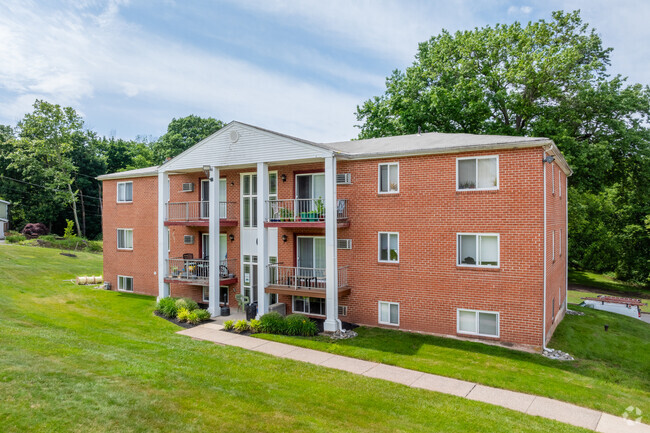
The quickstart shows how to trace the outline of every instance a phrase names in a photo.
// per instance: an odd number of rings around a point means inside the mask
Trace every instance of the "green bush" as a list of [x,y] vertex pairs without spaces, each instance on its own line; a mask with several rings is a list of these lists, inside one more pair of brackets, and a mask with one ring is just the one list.
[[249,330],[249,325],[247,321],[245,320],[238,320],[234,325],[234,330],[239,333],[244,332]]
[[26,238],[24,235],[20,234],[15,234],[17,235],[7,235],[6,237],[6,241],[9,243],[18,243],[26,240]]
[[202,309],[197,309],[192,312],[196,314],[196,315],[200,322],[201,321],[205,321],[210,319],[211,317],[211,315],[209,311]]
[[285,319],[282,315],[277,312],[271,312],[261,316],[260,321],[260,330],[263,332],[273,334],[283,334],[285,330]]
[[189,311],[193,311],[197,309],[198,309],[198,304],[193,300],[189,298],[178,298],[176,301],[176,308],[180,310],[181,308],[185,308]]
[[159,313],[168,318],[175,318],[177,314],[178,309],[176,306],[176,298],[166,297],[168,298],[163,298],[159,300],[157,304],[156,309]]
[[101,241],[88,241],[87,251],[92,252],[103,252],[103,242]]
[[308,336],[312,336],[318,333],[318,329],[316,323],[310,320],[309,318],[299,314],[293,314],[286,317],[285,322],[285,335]]
[[201,321],[201,319],[199,319],[197,311],[200,311],[198,310],[194,310],[190,312],[189,312],[187,317],[187,321],[192,324],[195,325],[199,324]]
[[252,319],[250,322],[250,331],[256,333],[261,331],[261,321],[256,319]]
[[179,307],[176,318],[181,322],[184,322],[189,321],[191,313],[187,308],[183,307],[181,307],[180,309]]
[[74,221],[67,219],[66,220],[67,225],[64,231],[64,238],[70,238],[74,236]]
[[233,329],[234,327],[234,321],[232,320],[228,320],[223,323],[224,330],[229,331]]

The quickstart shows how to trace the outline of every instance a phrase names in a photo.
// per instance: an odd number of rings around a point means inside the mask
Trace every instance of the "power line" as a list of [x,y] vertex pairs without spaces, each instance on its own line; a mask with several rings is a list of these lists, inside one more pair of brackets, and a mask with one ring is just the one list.
[[[33,183],[17,179],[8,176],[2,175],[0,175],[0,180],[5,179],[11,180],[16,182],[33,186],[45,189],[62,192],[69,192],[56,188],[52,187]],[[90,196],[80,193],[84,198],[88,198],[95,199],[101,201],[102,199],[98,197]]]

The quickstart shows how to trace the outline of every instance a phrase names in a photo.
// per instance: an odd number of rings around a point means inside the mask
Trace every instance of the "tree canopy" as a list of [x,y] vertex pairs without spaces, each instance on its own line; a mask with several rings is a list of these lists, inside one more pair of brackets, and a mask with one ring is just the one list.
[[387,78],[385,93],[364,102],[357,110],[361,138],[367,138],[415,133],[420,128],[426,131],[549,137],[554,140],[575,172],[569,183],[569,213],[570,259],[573,266],[614,273],[619,277],[646,284],[650,283],[650,231],[648,225],[650,210],[650,89],[640,84],[628,84],[625,77],[608,75],[611,48],[604,48],[600,36],[581,19],[579,11],[568,13],[559,11],[552,14],[552,19],[527,23],[500,24],[452,34],[446,31],[419,45],[414,63],[404,71],[396,70]]
[[155,160],[158,164],[162,164],[166,158],[174,157],[225,126],[223,122],[210,117],[204,118],[192,115],[186,117],[172,120],[168,126],[167,132],[155,143],[153,147]]

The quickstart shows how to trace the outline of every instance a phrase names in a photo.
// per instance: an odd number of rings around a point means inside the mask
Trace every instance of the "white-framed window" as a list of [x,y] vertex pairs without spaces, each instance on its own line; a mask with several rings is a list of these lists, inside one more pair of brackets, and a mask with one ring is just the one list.
[[561,179],[562,171],[560,170],[558,170],[558,190],[559,196],[561,199],[562,195],[562,190]]
[[399,234],[395,232],[378,232],[378,262],[399,263]]
[[552,194],[555,195],[555,180],[554,182],[555,168],[554,170],[555,165],[553,164],[551,164],[552,174],[551,172],[552,188]]
[[554,263],[556,258],[555,253],[555,230],[552,230],[551,242],[552,256],[552,260]]
[[[228,305],[228,286],[220,286],[219,291],[219,299],[220,305]],[[203,303],[209,303],[209,286],[202,286],[202,299]]]
[[497,155],[491,156],[469,157],[456,158],[456,176],[457,180],[456,185],[457,190],[495,190],[499,188],[498,164],[499,160]]
[[118,278],[118,291],[133,292],[133,277],[129,276],[126,276],[118,275],[117,280]]
[[170,235],[170,229],[171,228],[167,227],[167,248],[168,254],[170,251],[171,244]]
[[495,234],[457,233],[457,266],[464,266],[495,267],[500,267],[500,234]]
[[117,182],[117,202],[123,203],[132,202],[133,198],[133,184],[131,180],[127,182]]
[[494,312],[464,309],[457,309],[457,333],[476,335],[495,337],[499,337],[499,312]]
[[399,163],[395,162],[396,163],[382,163],[378,165],[378,191],[383,194],[390,193],[399,193]]
[[559,236],[558,240],[559,244],[559,256],[562,256],[562,245],[563,241],[562,234],[562,229],[559,229]]
[[383,324],[399,326],[399,303],[392,302],[378,301],[378,323]]
[[117,249],[128,250],[133,250],[133,229],[117,229]]
[[323,316],[326,314],[325,305],[325,299],[321,298],[306,297],[300,296],[293,296],[293,312],[314,315]]

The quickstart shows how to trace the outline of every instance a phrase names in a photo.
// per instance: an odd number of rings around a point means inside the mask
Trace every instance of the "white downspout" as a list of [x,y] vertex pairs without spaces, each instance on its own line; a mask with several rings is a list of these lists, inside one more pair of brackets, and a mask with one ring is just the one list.
[[543,170],[543,196],[544,210],[543,239],[544,245],[543,252],[544,256],[543,263],[543,336],[542,347],[544,351],[546,348],[546,307],[547,301],[546,297],[547,275],[547,198],[546,163],[544,159],[546,156],[546,149],[544,149],[542,162]]

